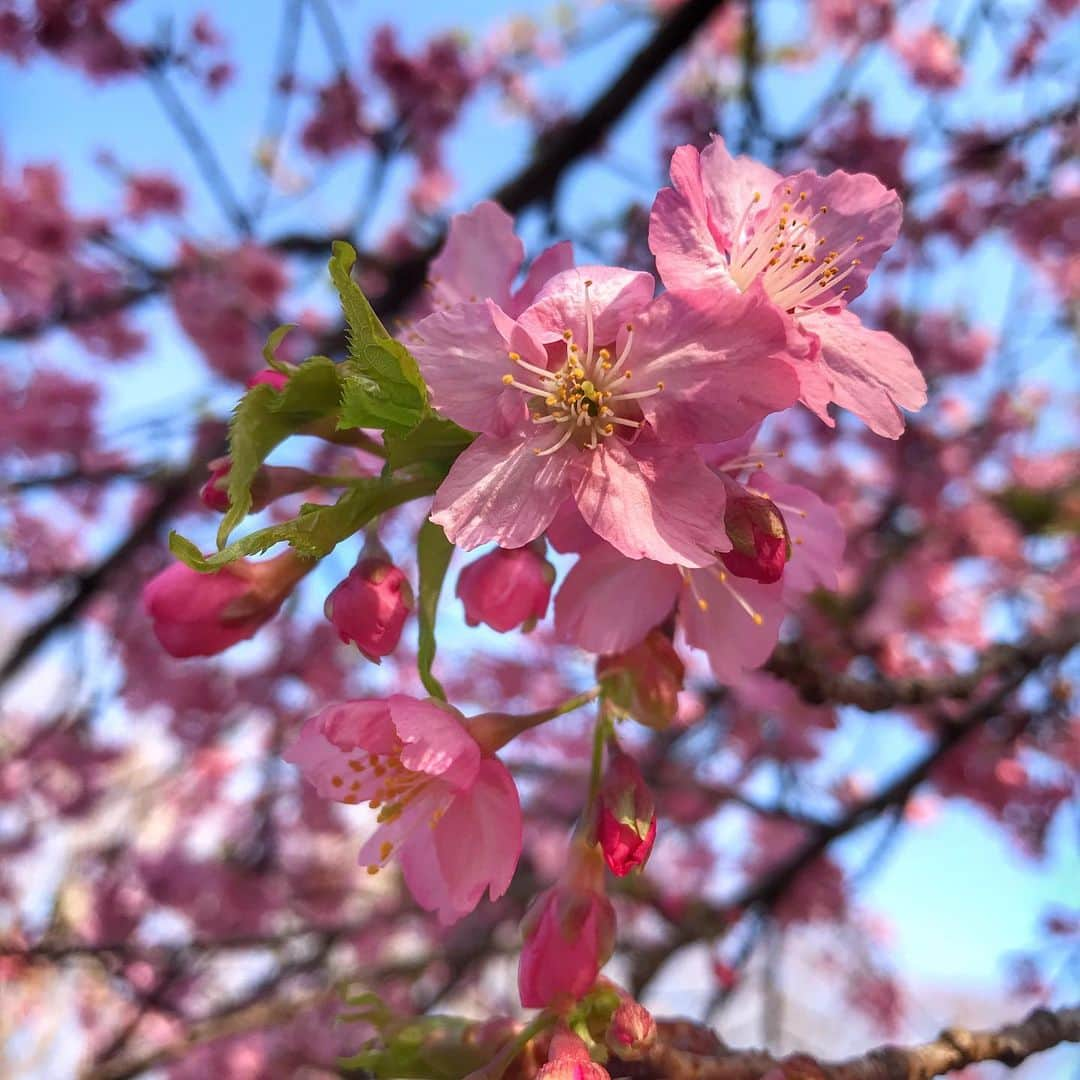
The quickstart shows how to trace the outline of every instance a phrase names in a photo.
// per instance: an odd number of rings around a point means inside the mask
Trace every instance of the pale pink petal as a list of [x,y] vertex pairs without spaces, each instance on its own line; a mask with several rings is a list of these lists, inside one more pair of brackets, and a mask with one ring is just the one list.
[[896,192],[887,188],[873,175],[866,173],[850,174],[840,169],[822,178],[809,169],[785,178],[760,216],[760,221],[770,221],[784,214],[784,204],[789,206],[806,194],[804,216],[825,207],[828,211],[813,222],[812,231],[819,253],[838,252],[836,265],[843,273],[833,288],[818,294],[817,304],[848,302],[864,291],[867,279],[885,251],[895,243],[901,226],[902,204]]
[[518,315],[535,300],[537,295],[548,280],[557,274],[572,268],[574,264],[573,247],[571,241],[562,241],[547,248],[538,255],[531,265],[523,283],[513,296],[509,309],[514,315]]
[[579,452],[570,446],[550,455],[539,455],[536,451],[551,444],[552,437],[519,435],[499,438],[482,436],[459,456],[436,493],[432,506],[431,520],[442,525],[451,541],[466,550],[494,541],[505,547],[521,547],[540,535],[549,524],[568,492],[571,466]]
[[602,537],[630,559],[649,558],[658,562],[694,566],[708,565],[714,561],[716,551],[730,548],[723,526],[725,495],[723,483],[704,465],[692,450],[661,445],[641,437],[631,448],[617,437],[606,439],[596,451],[583,454],[583,469],[576,483],[575,498],[584,519]]
[[598,536],[584,520],[573,498],[566,498],[546,530],[547,540],[555,550],[561,553],[581,553],[602,542]]
[[627,367],[633,371],[632,389],[647,390],[662,383],[662,391],[640,401],[642,412],[665,442],[713,443],[738,437],[771,413],[788,408],[799,398],[798,379],[791,364],[782,358],[788,340],[784,320],[760,288],[747,293],[669,292],[654,301],[638,322]]
[[467,213],[454,215],[451,220],[446,242],[442,251],[431,263],[431,278],[435,286],[434,298],[442,304],[473,303],[489,298],[505,308],[511,301],[511,285],[523,260],[524,252],[520,239],[514,234],[513,218],[494,202],[484,201]]
[[522,843],[522,818],[516,785],[505,766],[496,759],[485,758],[475,784],[457,798],[434,828],[435,854],[448,892],[440,908],[440,921],[450,922],[473,910],[487,888],[492,901],[504,894],[510,883],[517,865]]
[[[349,762],[356,757],[355,751],[380,754],[392,753],[396,748],[394,731],[386,701],[371,700],[346,702],[332,705],[306,720],[293,744],[282,754],[285,760],[297,766],[306,780],[311,783],[322,797],[342,802],[348,795],[357,796],[354,802],[370,798],[378,780],[369,772],[357,774]],[[352,791],[351,785],[359,780],[361,788]]]
[[[784,613],[782,581],[766,584],[726,575],[727,584],[722,583],[715,567],[691,572],[692,590],[688,585],[680,600],[680,615],[687,642],[706,652],[711,668],[718,681],[727,684],[737,683],[745,672],[758,667],[766,661],[775,647]],[[758,625],[737,598],[736,594],[763,619]]]
[[926,384],[908,349],[890,333],[866,329],[855,314],[845,310],[807,313],[800,318],[800,324],[819,339],[821,359],[828,370],[832,401],[860,417],[875,434],[897,439],[904,429],[904,418],[899,408],[916,411],[926,403]]
[[402,862],[410,850],[431,853],[431,825],[451,805],[456,790],[436,779],[432,779],[411,799],[402,803],[401,812],[378,825],[361,847],[357,859],[360,866],[384,866],[397,856]]
[[388,700],[391,718],[398,737],[404,745],[400,753],[401,764],[408,770],[439,777],[455,788],[466,788],[474,781],[480,760],[479,746],[463,725],[459,714],[447,706],[428,700],[420,700],[404,695],[393,695]]
[[759,422],[743,434],[735,438],[714,444],[698,446],[698,452],[704,462],[712,468],[721,469],[730,461],[740,461],[751,457],[753,444],[759,434],[761,426]]
[[520,320],[539,340],[556,341],[568,329],[583,350],[587,347],[586,292],[585,282],[590,281],[589,294],[594,324],[594,340],[597,347],[610,345],[615,341],[618,331],[637,317],[653,297],[655,285],[652,275],[626,269],[592,265],[564,271],[548,281],[532,305],[523,312]]
[[754,208],[768,198],[782,178],[764,165],[745,157],[732,158],[721,138],[716,137],[701,155],[691,146],[677,148],[670,163],[673,187],[659,192],[650,217],[649,242],[662,280],[668,288],[734,288],[729,271],[729,253],[742,242]]
[[557,594],[555,605],[555,630],[559,639],[600,655],[623,651],[642,641],[650,630],[665,619],[673,609],[681,581],[677,568],[644,559],[629,559],[607,544],[598,544],[582,556],[568,574]]
[[673,187],[661,189],[657,195],[651,211],[649,229],[649,246],[655,257],[658,271],[666,287],[691,289],[730,283],[727,255],[721,247],[722,239],[712,230],[707,198],[702,183],[699,152],[694,146],[683,146],[674,150],[670,170]]
[[843,527],[836,512],[813,492],[801,485],[785,483],[759,471],[752,478],[752,487],[761,490],[778,504],[788,529],[792,544],[791,556],[784,569],[782,583],[786,595],[810,592],[819,586],[831,590],[836,590],[846,540]]
[[[432,403],[443,414],[468,430],[494,434],[506,433],[508,418],[525,419],[526,401],[521,391],[503,384],[502,377],[515,371],[507,356],[511,346],[497,324],[498,315],[507,320],[508,329],[513,327],[512,321],[496,307],[487,303],[460,304],[428,316],[415,326],[408,339],[409,346],[431,391]],[[528,338],[523,330],[515,338],[515,346],[522,351]],[[541,348],[534,343],[531,356],[546,358]]]

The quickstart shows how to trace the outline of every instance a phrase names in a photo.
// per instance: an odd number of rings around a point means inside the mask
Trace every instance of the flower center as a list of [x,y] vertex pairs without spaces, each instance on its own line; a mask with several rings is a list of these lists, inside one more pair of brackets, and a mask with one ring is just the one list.
[[[849,290],[849,286],[838,288],[860,263],[859,258],[850,258],[865,238],[860,235],[841,250],[828,249],[828,236],[821,230],[830,207],[823,205],[814,210],[807,204],[808,192],[800,192],[794,202],[784,201],[775,216],[762,221],[730,255],[729,271],[736,284],[744,291],[760,275],[772,301],[789,311],[804,310],[838,302]],[[762,193],[756,192],[743,214],[735,237],[741,237],[752,209],[760,203]],[[792,196],[792,189],[787,186],[784,194]]]
[[594,450],[620,428],[635,430],[643,425],[636,402],[659,393],[663,388],[663,382],[642,391],[628,391],[624,389],[633,372],[625,366],[632,350],[634,333],[632,324],[627,324],[625,342],[617,357],[613,359],[613,347],[596,347],[595,326],[590,297],[591,280],[585,282],[586,341],[584,350],[574,341],[572,331],[564,330],[565,360],[558,369],[549,370],[527,362],[516,352],[508,353],[510,361],[536,378],[535,384],[520,380],[513,374],[503,375],[503,383],[517,388],[530,397],[530,413],[533,424],[552,424],[557,434],[551,445],[535,451],[539,456],[553,454],[572,441],[578,448]]

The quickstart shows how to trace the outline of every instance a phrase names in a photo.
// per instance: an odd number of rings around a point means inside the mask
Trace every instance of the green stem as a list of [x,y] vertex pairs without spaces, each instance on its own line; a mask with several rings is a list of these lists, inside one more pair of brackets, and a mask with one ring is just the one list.
[[554,1024],[558,1018],[556,1014],[545,1009],[505,1045],[491,1062],[466,1080],[500,1080],[506,1069],[531,1040]]

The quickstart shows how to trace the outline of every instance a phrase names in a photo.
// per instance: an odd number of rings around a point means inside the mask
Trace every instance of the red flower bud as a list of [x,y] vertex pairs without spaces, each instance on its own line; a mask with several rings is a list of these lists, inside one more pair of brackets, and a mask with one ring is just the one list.
[[288,375],[274,369],[268,368],[257,373],[248,380],[247,385],[250,388],[263,384],[270,385],[274,390],[279,392],[284,389],[289,379]]
[[624,1060],[639,1060],[657,1038],[657,1026],[651,1014],[642,1006],[628,996],[620,1002],[611,1017],[606,1036],[606,1041],[609,1048],[616,1056]]
[[603,657],[597,662],[597,676],[604,681],[608,700],[623,713],[656,730],[663,730],[675,719],[678,709],[678,694],[683,685],[685,668],[669,638],[661,630],[653,630],[642,643],[622,653]]
[[[312,486],[313,478],[306,470],[285,466],[261,466],[253,478],[250,490],[252,501],[250,512],[257,513],[284,496],[306,490]],[[223,513],[229,509],[228,479],[231,468],[231,459],[227,456],[210,461],[210,476],[200,491],[200,498],[207,508]]]
[[577,1001],[592,989],[601,968],[614,950],[615,912],[603,889],[603,867],[593,848],[576,845],[567,871],[559,882],[536,897],[522,921],[524,940],[519,961],[518,983],[521,1003],[526,1007],[545,1007],[555,1002]]
[[290,551],[268,561],[257,563],[241,560],[204,575],[178,562],[160,573],[144,586],[142,594],[143,606],[153,621],[154,632],[167,652],[178,658],[215,655],[240,641],[250,638],[274,615],[297,583],[315,564]]
[[597,826],[597,835],[605,861],[612,872],[619,877],[627,875],[631,870],[644,866],[651,852],[656,836],[656,814],[654,801],[635,761],[612,743],[607,769],[600,789]]
[[406,575],[384,556],[361,557],[347,577],[327,596],[324,608],[325,617],[331,621],[344,642],[352,642],[370,660],[377,663],[397,647],[406,618],[413,608],[413,593]]
[[531,546],[513,549],[497,548],[466,566],[459,575],[456,592],[464,604],[466,621],[471,627],[484,622],[499,632],[507,632],[521,626],[528,630],[546,614],[555,573],[553,567]]
[[770,499],[750,492],[733,481],[728,481],[728,499],[725,512],[725,528],[732,543],[732,550],[720,555],[721,563],[734,575],[767,584],[780,580],[791,551],[791,542],[783,515]]

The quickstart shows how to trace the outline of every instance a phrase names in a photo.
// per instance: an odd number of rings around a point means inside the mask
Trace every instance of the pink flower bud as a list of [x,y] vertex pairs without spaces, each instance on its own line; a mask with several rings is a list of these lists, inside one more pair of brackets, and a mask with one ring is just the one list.
[[612,872],[619,877],[627,875],[631,870],[644,866],[651,852],[656,836],[656,814],[654,801],[635,761],[612,743],[608,764],[599,795],[597,835],[605,861]]
[[[313,477],[306,470],[287,466],[261,466],[253,478],[250,491],[252,499],[250,512],[257,513],[284,496],[307,490],[313,483]],[[199,492],[201,500],[208,509],[223,513],[229,509],[228,479],[231,468],[231,459],[227,456],[210,461],[210,476]]]
[[610,1075],[606,1069],[592,1061],[587,1047],[582,1039],[571,1031],[563,1024],[553,1033],[549,1046],[547,1063],[536,1074],[538,1080],[610,1080]]
[[216,655],[239,641],[251,638],[276,612],[297,583],[315,564],[289,551],[273,559],[259,563],[241,560],[207,574],[200,573],[181,563],[176,563],[160,573],[144,586],[142,594],[143,606],[153,621],[153,629],[161,644],[172,656],[180,658]]
[[733,482],[728,483],[728,500],[725,512],[725,528],[733,546],[731,551],[720,554],[721,562],[733,575],[754,580],[763,584],[773,583],[781,578],[786,563],[791,553],[791,542],[783,516],[770,499],[750,492]]
[[331,621],[344,643],[352,642],[370,660],[377,663],[397,647],[406,618],[413,608],[413,593],[406,575],[382,555],[361,558],[347,576],[327,597],[324,608],[325,617]]
[[612,1015],[606,1035],[606,1041],[609,1048],[616,1056],[624,1060],[639,1060],[656,1040],[657,1032],[656,1023],[649,1011],[631,998],[625,997],[619,1004]]
[[507,632],[523,625],[527,631],[545,615],[555,574],[553,567],[531,546],[512,549],[498,548],[465,567],[459,575],[456,591],[464,606],[466,620],[471,627],[484,622],[499,632]]
[[266,384],[271,386],[275,390],[279,392],[284,389],[289,379],[288,375],[274,369],[268,368],[257,373],[248,380],[247,384],[248,388],[252,388],[258,385]]
[[643,642],[624,652],[600,658],[597,664],[597,676],[604,681],[609,701],[621,711],[639,722],[657,730],[663,730],[676,719],[679,705],[678,695],[683,686],[685,668],[668,636],[660,630],[652,630]]
[[524,941],[519,961],[518,985],[521,1003],[526,1007],[545,1007],[556,1002],[576,1001],[592,989],[601,968],[610,956],[614,946],[615,912],[603,891],[603,868],[593,848],[577,847],[566,873],[560,881],[536,897],[522,921]]

